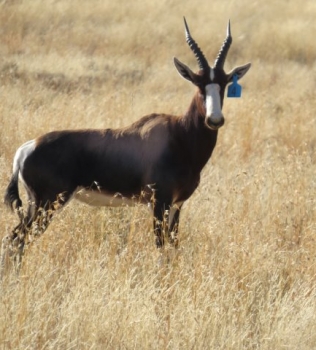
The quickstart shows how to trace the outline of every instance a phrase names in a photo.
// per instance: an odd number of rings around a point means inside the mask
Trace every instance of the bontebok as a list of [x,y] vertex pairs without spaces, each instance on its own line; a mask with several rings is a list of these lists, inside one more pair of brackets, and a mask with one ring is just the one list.
[[[192,37],[185,20],[185,31],[186,41],[196,57],[199,68],[197,74],[174,57],[174,63],[181,76],[195,85],[197,90],[185,114],[181,116],[157,113],[148,115],[127,127],[119,129],[89,130],[67,130],[51,132],[23,144],[16,152],[13,164],[13,174],[5,195],[5,203],[19,214],[20,222],[2,241],[3,252],[7,247],[21,255],[27,236],[43,233],[56,210],[61,208],[72,198],[97,206],[116,206],[136,200],[152,206],[153,211],[155,240],[157,247],[162,247],[166,238],[176,246],[180,211],[183,204],[192,194],[199,184],[201,171],[211,156],[217,141],[218,130],[224,123],[222,110],[225,86],[234,79],[239,79],[250,69],[250,63],[239,67],[226,74],[223,67],[232,40],[229,23],[227,30],[227,35],[212,68],[208,63],[202,51]],[[25,188],[28,196],[28,208],[24,213],[18,189],[19,178]]]

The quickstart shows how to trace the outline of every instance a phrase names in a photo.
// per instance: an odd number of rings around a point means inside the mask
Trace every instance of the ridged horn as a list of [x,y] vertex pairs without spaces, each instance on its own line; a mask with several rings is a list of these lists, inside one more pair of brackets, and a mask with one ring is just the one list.
[[207,70],[209,67],[209,65],[203,53],[195,41],[191,36],[185,17],[184,18],[185,30],[186,40],[189,46],[193,52],[196,57],[199,67],[202,70]]
[[230,25],[230,21],[228,22],[227,31],[227,35],[225,40],[223,44],[215,61],[214,68],[219,68],[223,69],[224,64],[226,59],[227,54],[229,50],[230,46],[232,42],[231,30]]

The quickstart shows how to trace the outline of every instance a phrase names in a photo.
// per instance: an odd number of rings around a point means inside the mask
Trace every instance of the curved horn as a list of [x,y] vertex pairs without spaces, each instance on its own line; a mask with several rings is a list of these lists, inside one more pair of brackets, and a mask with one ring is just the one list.
[[191,36],[185,17],[184,18],[185,30],[186,40],[189,46],[193,52],[196,57],[198,64],[201,70],[207,70],[209,67],[209,65],[203,53],[194,40]]
[[223,44],[215,61],[214,68],[223,68],[226,58],[228,52],[232,41],[230,26],[230,21],[228,22],[227,31],[227,35],[225,40]]

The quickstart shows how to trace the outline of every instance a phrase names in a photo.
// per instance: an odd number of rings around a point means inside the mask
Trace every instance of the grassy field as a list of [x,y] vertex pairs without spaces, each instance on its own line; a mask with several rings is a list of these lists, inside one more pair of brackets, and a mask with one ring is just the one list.
[[[16,149],[24,142],[54,129],[104,128],[125,126],[150,112],[185,113],[196,89],[178,76],[172,61],[174,55],[195,70],[197,64],[184,39],[183,14],[187,18],[192,34],[212,64],[225,36],[227,20],[231,18],[233,41],[225,66],[227,72],[236,65],[252,62],[251,70],[242,81],[243,95],[241,99],[226,99],[223,110],[227,122],[220,132],[215,152],[203,172],[200,186],[183,207],[180,225],[180,247],[177,251],[167,248],[161,253],[154,246],[151,214],[146,207],[120,208],[93,208],[73,201],[58,215],[43,236],[28,247],[19,278],[12,274],[5,277],[0,292],[0,349],[283,349],[316,349],[316,343],[316,85],[316,4],[315,0],[297,1],[198,1],[146,1],[74,0],[68,1],[9,0],[0,2],[0,191],[4,195],[11,173],[12,161]],[[9,232],[17,222],[16,215],[0,205],[0,238]]]

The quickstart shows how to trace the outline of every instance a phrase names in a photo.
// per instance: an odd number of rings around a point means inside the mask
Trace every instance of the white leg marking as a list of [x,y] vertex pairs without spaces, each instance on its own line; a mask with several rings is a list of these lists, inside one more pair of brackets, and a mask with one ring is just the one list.
[[181,207],[184,202],[180,202],[176,203],[170,208],[168,222],[169,226],[170,226],[173,220],[175,214],[178,209],[181,208]]

